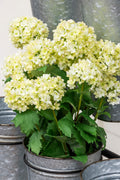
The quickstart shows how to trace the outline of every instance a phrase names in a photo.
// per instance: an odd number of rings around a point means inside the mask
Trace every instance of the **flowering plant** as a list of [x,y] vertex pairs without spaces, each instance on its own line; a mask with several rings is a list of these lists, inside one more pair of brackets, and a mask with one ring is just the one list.
[[[110,41],[96,40],[96,36],[92,27],[88,27],[85,23],[81,22],[76,23],[72,20],[62,20],[54,31],[53,34],[53,40],[47,39],[46,37],[39,35],[41,31],[37,24],[35,27],[38,30],[36,38],[33,34],[34,30],[33,26],[31,24],[29,31],[32,34],[28,44],[24,46],[23,50],[16,54],[7,58],[5,62],[4,68],[6,80],[5,89],[5,101],[17,114],[13,121],[16,127],[20,127],[22,132],[26,134],[28,150],[33,152],[38,155],[57,157],[71,157],[84,163],[87,161],[87,155],[99,148],[101,143],[105,148],[106,140],[106,134],[103,128],[99,127],[96,121],[99,116],[103,114],[110,116],[105,110],[107,108],[106,101],[112,104],[116,104],[119,103],[120,89],[120,83],[117,79],[116,76],[120,75],[120,44],[116,44]],[[21,26],[17,26],[17,20],[10,26],[10,31],[14,44],[19,44],[21,48],[25,44],[23,39],[27,36],[21,31]],[[24,32],[28,25],[27,18],[22,18],[19,22],[24,25]],[[11,27],[17,27],[17,31],[22,33],[19,38],[19,33],[16,33],[16,29]],[[42,33],[46,35],[46,30]],[[42,22],[41,24],[42,28],[44,25]],[[23,42],[21,45],[19,39]],[[14,40],[14,34],[16,37]]]

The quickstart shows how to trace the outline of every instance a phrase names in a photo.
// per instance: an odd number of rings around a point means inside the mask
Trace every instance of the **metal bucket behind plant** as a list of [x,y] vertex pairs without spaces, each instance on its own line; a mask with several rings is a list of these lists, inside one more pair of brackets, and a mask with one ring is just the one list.
[[83,20],[82,15],[82,13],[81,0],[31,0],[31,4],[33,15],[34,16],[42,20],[45,24],[46,22],[50,31],[50,33],[49,37],[52,38],[52,30],[56,28],[57,24],[60,22],[60,18],[61,19],[65,20],[72,19],[76,21],[80,21]]
[[32,153],[27,151],[27,148],[26,150],[25,157],[24,159],[27,166],[28,172],[28,180],[80,180],[80,171],[86,166],[90,164],[99,160],[100,160],[101,156],[101,149],[98,151],[88,156],[88,161],[87,163],[83,165],[81,162],[71,159],[65,159],[55,158],[40,156],[36,156],[36,155]]
[[93,26],[97,35],[98,39],[105,39],[109,40],[114,41],[117,43],[119,43],[120,41],[120,0],[82,0],[83,8],[83,14],[84,22],[88,25]]
[[9,108],[7,106],[4,102],[4,97],[0,97],[0,180],[27,180],[27,172],[26,167],[23,160],[24,150],[22,143],[23,141],[24,135],[20,132],[19,128],[15,128],[11,121],[15,116],[15,113]]
[[81,174],[81,180],[110,180],[114,179],[115,180],[119,180],[120,178],[120,159],[118,158],[119,159],[114,159],[101,161],[96,163],[94,163],[86,168],[84,170]]

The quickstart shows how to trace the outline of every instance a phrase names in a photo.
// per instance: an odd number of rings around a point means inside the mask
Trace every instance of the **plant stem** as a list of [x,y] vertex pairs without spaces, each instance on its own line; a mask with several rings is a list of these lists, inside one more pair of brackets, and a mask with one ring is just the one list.
[[81,92],[79,100],[78,109],[77,114],[75,119],[75,123],[77,121],[79,113],[81,106],[83,94],[84,87],[84,83],[83,83],[81,88]]
[[98,118],[99,114],[98,110],[99,111],[102,105],[103,101],[104,98],[102,98],[99,104],[96,115],[95,116],[95,120],[94,118],[95,122]]
[[[62,133],[58,126],[58,122],[57,118],[55,114],[55,111],[53,109],[54,121],[59,132],[60,136],[62,136]],[[61,142],[66,156],[68,154],[67,147],[66,143],[65,142]]]

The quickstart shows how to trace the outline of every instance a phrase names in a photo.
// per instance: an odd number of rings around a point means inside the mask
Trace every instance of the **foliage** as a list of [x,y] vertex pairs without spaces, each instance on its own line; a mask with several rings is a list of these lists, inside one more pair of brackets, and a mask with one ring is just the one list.
[[[120,49],[120,45],[116,45],[108,41],[97,41],[96,36],[92,27],[88,27],[82,22],[75,23],[72,19],[67,21],[61,21],[60,23],[54,31],[54,38],[51,40],[38,36],[37,40],[31,41],[29,43],[22,52],[13,56],[10,56],[6,59],[4,68],[5,70],[5,101],[17,114],[13,121],[16,127],[20,127],[21,131],[25,134],[28,140],[27,146],[28,150],[38,155],[66,158],[70,157],[81,162],[86,163],[88,154],[93,152],[101,147],[105,148],[106,142],[106,134],[103,128],[99,127],[96,121],[101,114],[110,115],[106,110],[106,101],[116,105],[119,101],[120,91],[120,83],[115,76],[119,74],[120,63],[118,63]],[[24,18],[22,20],[23,23]]]

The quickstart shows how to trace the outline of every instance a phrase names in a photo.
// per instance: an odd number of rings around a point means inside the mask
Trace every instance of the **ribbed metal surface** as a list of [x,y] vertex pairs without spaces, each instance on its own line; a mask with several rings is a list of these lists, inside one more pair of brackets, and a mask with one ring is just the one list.
[[116,180],[120,180],[120,159],[110,159],[112,160],[107,160],[96,163],[93,164],[89,166],[82,172],[82,176],[81,180],[114,180],[112,179]]
[[98,39],[102,38],[103,39],[107,39],[113,41],[117,42],[116,43],[120,42],[120,0],[82,0],[83,8],[83,12],[84,22],[88,25],[93,26],[97,35]]
[[74,159],[63,159],[53,158],[47,157],[37,156],[32,153],[31,153],[26,150],[25,155],[25,160],[27,165],[28,171],[28,179],[31,180],[60,180],[58,179],[65,180],[70,180],[68,179],[75,180],[79,180],[80,178],[80,171],[87,165],[97,161],[100,160],[101,156],[101,150],[98,151],[88,156],[88,161],[87,163],[83,165],[81,162],[73,160]]
[[48,27],[49,27],[50,33],[49,37],[52,38],[52,30],[56,28],[57,25],[60,21],[60,19],[69,20],[67,19],[72,19],[76,21],[80,21],[83,20],[82,15],[82,11],[81,0],[31,0],[31,4],[33,15],[34,16],[40,19],[44,22],[47,23]]
[[4,101],[4,97],[0,97],[0,124],[12,124],[11,121],[15,116],[17,114],[14,112],[9,108],[8,107],[6,103]]
[[4,97],[0,97],[0,180],[27,180],[27,170],[23,160],[24,150],[22,143],[24,138],[24,135],[21,133],[19,128],[15,128],[11,121],[15,116],[15,113],[9,108],[7,106],[4,102]]

